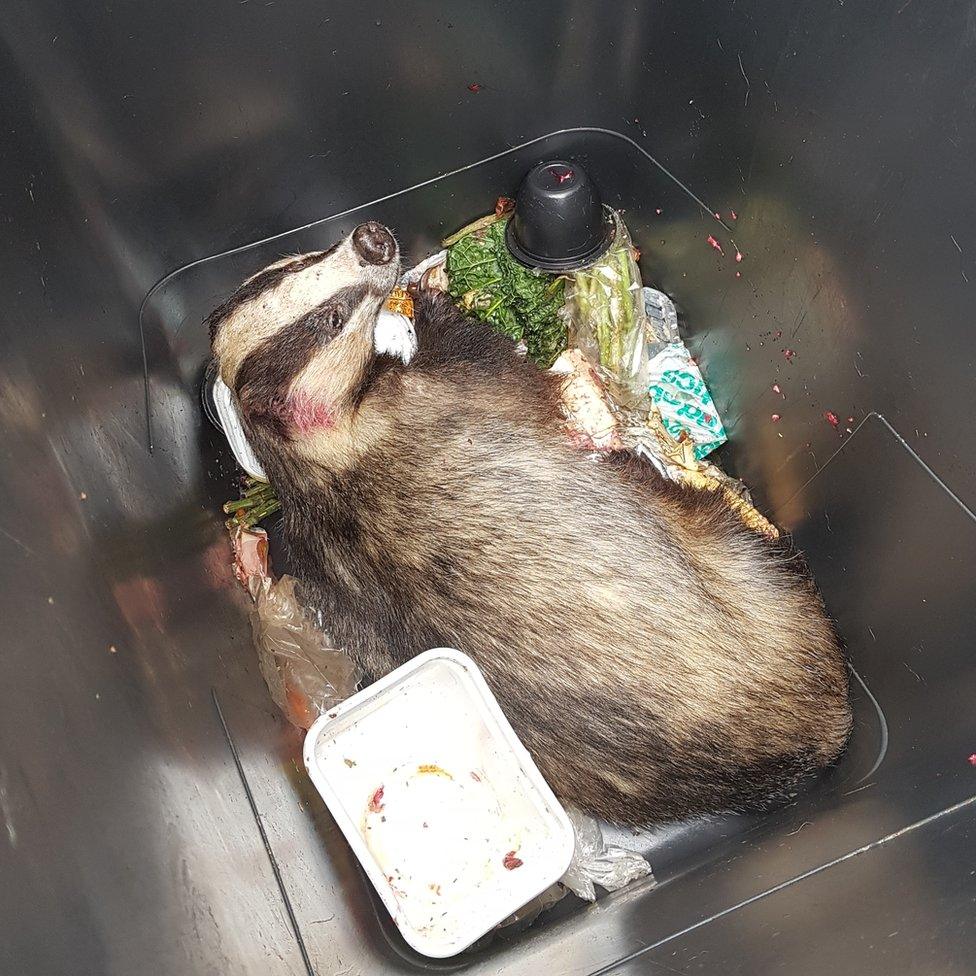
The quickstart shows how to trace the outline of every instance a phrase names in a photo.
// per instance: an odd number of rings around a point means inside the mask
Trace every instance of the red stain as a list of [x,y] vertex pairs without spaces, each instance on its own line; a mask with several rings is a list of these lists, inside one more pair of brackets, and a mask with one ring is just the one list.
[[506,854],[503,860],[504,867],[508,870],[515,870],[523,865],[523,861],[514,855],[517,853],[513,850]]
[[376,790],[371,797],[368,805],[368,809],[370,812],[377,813],[381,811],[384,807],[383,801],[384,787],[381,787]]
[[771,420],[774,424],[781,420],[781,415],[777,413],[773,413],[771,416]]
[[736,249],[735,258],[736,263],[741,263],[743,256],[741,252],[737,250]]
[[293,427],[302,434],[307,434],[316,430],[329,430],[335,425],[335,417],[331,409],[325,402],[311,398],[307,393],[299,392],[289,398],[286,404],[286,414]]
[[787,361],[790,362],[795,358],[797,354],[796,351],[788,348],[783,350],[783,354]]
[[730,216],[732,220],[737,220],[737,215],[735,211],[731,209],[730,214]]
[[467,85],[467,90],[473,93],[478,93],[482,88],[481,84],[477,83],[472,83]]
[[823,412],[823,417],[833,428],[837,429],[840,421],[837,415],[832,410],[827,410]]
[[724,256],[724,251],[721,245],[717,239],[712,235],[708,235],[706,240],[709,245],[714,249]]
[[563,169],[556,167],[551,167],[549,171],[556,180],[559,185],[571,179],[574,174],[572,170],[567,168]]

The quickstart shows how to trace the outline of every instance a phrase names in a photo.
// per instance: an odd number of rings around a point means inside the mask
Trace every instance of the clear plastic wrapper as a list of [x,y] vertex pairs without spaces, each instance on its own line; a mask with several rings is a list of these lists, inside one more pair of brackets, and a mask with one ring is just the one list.
[[558,883],[547,889],[500,924],[496,930],[518,931],[534,923],[538,916],[552,908],[570,891],[585,901],[595,902],[597,885],[610,892],[616,891],[635,881],[649,877],[654,884],[652,869],[644,857],[638,853],[605,843],[599,821],[571,805],[563,805],[573,826],[576,838],[574,854],[570,867]]
[[252,631],[260,668],[272,698],[292,724],[304,729],[309,728],[319,716],[353,694],[361,676],[346,652],[333,647],[328,636],[315,621],[297,597],[295,578],[286,575],[274,582],[270,577],[254,575],[248,583],[256,605],[251,612]]
[[640,879],[650,878],[654,884],[651,866],[639,853],[605,843],[598,820],[567,804],[564,809],[573,825],[576,836],[576,845],[571,865],[560,882],[583,900],[593,902],[596,898],[595,885],[612,892]]
[[447,250],[442,250],[427,258],[403,274],[400,282],[402,287],[408,289],[418,288],[423,289],[430,289],[447,292],[449,283],[446,266],[447,262]]
[[681,342],[677,318],[677,312],[674,304],[668,296],[659,290],[646,286],[643,289],[643,300],[649,326],[654,338],[654,347],[649,351],[652,356],[661,348],[668,344]]
[[495,931],[506,930],[506,934],[512,934],[532,925],[541,914],[556,905],[567,893],[567,889],[561,883],[556,883],[545,890],[498,925]]
[[622,220],[615,214],[616,233],[613,245],[596,263],[568,276],[564,310],[568,320],[570,345],[579,347],[591,362],[599,366],[617,397],[625,402],[640,401],[647,393],[648,365],[651,354],[656,350],[658,341],[649,325],[646,313],[640,273],[637,263],[638,253]]

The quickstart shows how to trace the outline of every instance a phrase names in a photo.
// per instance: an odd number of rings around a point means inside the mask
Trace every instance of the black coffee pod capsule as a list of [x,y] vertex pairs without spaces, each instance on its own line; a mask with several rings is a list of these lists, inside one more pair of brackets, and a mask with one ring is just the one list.
[[515,258],[525,266],[549,272],[562,272],[576,270],[594,262],[612,245],[615,227],[611,214],[603,206],[596,188],[582,167],[575,162],[556,160],[539,163],[525,177],[516,196],[515,213],[509,221],[506,233],[508,247]]

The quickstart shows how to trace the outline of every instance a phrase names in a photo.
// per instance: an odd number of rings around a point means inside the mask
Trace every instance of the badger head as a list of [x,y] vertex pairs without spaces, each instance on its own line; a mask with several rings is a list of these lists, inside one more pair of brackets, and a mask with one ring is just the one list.
[[231,297],[212,312],[208,319],[212,349],[222,379],[235,395],[244,425],[255,436],[270,434],[292,441],[335,428],[354,409],[375,354],[374,333],[379,312],[400,274],[398,246],[391,232],[381,224],[371,221],[361,225],[331,249],[283,259],[246,280]]

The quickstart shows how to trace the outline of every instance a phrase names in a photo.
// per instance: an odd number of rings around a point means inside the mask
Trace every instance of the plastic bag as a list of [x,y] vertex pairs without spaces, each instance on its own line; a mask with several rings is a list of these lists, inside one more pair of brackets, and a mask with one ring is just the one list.
[[642,289],[645,312],[650,330],[654,338],[654,348],[649,351],[653,357],[658,351],[668,344],[681,342],[676,309],[670,297],[656,289],[646,286]]
[[638,853],[605,843],[600,826],[596,819],[571,806],[565,805],[566,812],[573,825],[576,837],[576,844],[571,864],[560,883],[582,899],[591,902],[596,900],[595,886],[598,885],[608,891],[615,891],[639,879],[648,878],[654,883],[652,870],[645,858]]
[[728,440],[722,422],[696,362],[680,338],[675,307],[669,297],[654,289],[645,286],[643,294],[649,325],[657,341],[648,368],[649,390],[652,402],[658,409],[665,428],[672,437],[679,440],[686,436],[693,440],[695,459],[701,460]]
[[496,931],[503,930],[508,930],[507,934],[511,934],[522,929],[531,926],[540,915],[554,906],[566,895],[567,891],[559,882],[549,887],[496,926]]
[[615,214],[616,235],[611,249],[594,264],[569,276],[564,311],[568,319],[570,345],[579,347],[591,362],[602,370],[618,398],[626,402],[638,401],[647,394],[648,364],[653,345],[657,340],[648,324],[636,251],[623,221]]
[[274,582],[269,576],[250,576],[249,587],[256,604],[251,613],[252,632],[259,659],[259,666],[272,698],[292,724],[304,729],[309,728],[319,716],[353,694],[361,677],[351,658],[343,651],[332,647],[329,638],[296,597],[296,579],[287,575]]

